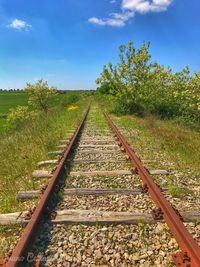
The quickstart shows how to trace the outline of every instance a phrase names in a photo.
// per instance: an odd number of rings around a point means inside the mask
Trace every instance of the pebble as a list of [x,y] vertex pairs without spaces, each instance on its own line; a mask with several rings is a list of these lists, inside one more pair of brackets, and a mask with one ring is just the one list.
[[[59,204],[57,208],[58,210],[67,209],[85,209],[89,210],[90,209],[94,209],[104,211],[115,211],[124,212],[147,213],[151,213],[152,209],[156,207],[152,200],[146,195],[144,195],[140,194],[135,196],[119,195],[97,196],[87,196],[85,197],[81,196],[65,197],[63,201]],[[102,228],[103,230],[101,231],[106,231],[106,228]]]

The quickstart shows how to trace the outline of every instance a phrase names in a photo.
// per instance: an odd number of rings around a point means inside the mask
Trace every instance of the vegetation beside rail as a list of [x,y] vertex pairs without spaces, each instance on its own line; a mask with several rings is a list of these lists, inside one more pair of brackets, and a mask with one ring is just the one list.
[[[169,158],[175,163],[177,164],[177,169],[186,170],[190,171],[191,175],[200,176],[200,167],[199,163],[200,153],[200,134],[197,132],[180,125],[179,126],[169,121],[160,120],[154,116],[149,116],[144,118],[140,118],[135,116],[122,116],[119,121],[120,125],[124,126],[138,130],[142,135],[143,143],[143,147],[147,146],[149,143],[153,144],[156,148],[155,152],[158,151],[165,153],[166,159]],[[150,153],[149,157],[154,157]],[[132,145],[134,148],[134,141]]]
[[[3,213],[26,209],[23,203],[17,201],[17,192],[20,190],[26,190],[35,188],[35,183],[31,177],[32,171],[37,168],[36,163],[48,157],[47,151],[56,150],[56,145],[59,145],[59,140],[62,139],[67,138],[67,131],[75,128],[78,124],[83,115],[83,112],[88,104],[88,99],[84,96],[88,95],[83,92],[82,94],[76,93],[78,97],[75,97],[74,93],[63,95],[59,95],[60,99],[56,95],[54,100],[56,104],[52,106],[48,114],[41,112],[36,117],[27,119],[18,127],[1,133],[0,137],[0,213]],[[76,102],[76,108],[73,106],[68,107],[72,100]]]
[[[175,163],[177,168],[190,172],[189,176],[193,175],[198,176],[200,172],[199,162],[200,154],[200,73],[191,73],[188,67],[179,72],[174,73],[170,67],[166,68],[158,63],[153,61],[150,52],[150,43],[145,43],[138,49],[134,48],[134,43],[130,42],[126,45],[119,46],[119,60],[117,64],[110,63],[104,67],[102,72],[96,82],[99,86],[97,92],[97,101],[103,105],[108,111],[114,114],[119,125],[135,129],[140,131],[141,140],[137,139],[140,143],[139,146],[145,147],[150,143],[155,145],[156,149],[161,151]],[[132,147],[135,147],[135,141],[131,140]]]
[[200,128],[200,73],[191,73],[188,67],[184,68],[182,71],[174,73],[170,67],[166,68],[158,63],[159,62],[152,61],[152,57],[149,51],[150,47],[150,43],[145,43],[138,49],[135,48],[133,43],[129,41],[128,45],[123,45],[119,47],[119,62],[115,65],[111,63],[104,67],[100,77],[95,81],[99,86],[98,91],[115,101],[114,112],[120,114],[135,114],[140,115],[151,114],[155,114],[162,118],[173,119],[177,121],[182,122],[192,127]]
[[[8,122],[8,118],[11,113],[16,111],[19,106],[19,111],[22,110],[25,116],[28,113],[25,111],[31,111],[35,109],[28,104],[29,97],[27,91],[23,90],[2,90],[1,88],[0,93],[0,134],[2,134],[6,132],[11,131],[10,127],[10,123]],[[63,91],[57,90],[57,94],[55,95],[51,101],[51,107],[56,108],[57,106],[61,106],[64,108],[72,103],[76,102],[82,98],[91,94],[93,92],[87,91],[76,91],[72,90],[68,91]]]
[[[200,167],[199,163],[200,153],[200,133],[194,129],[191,129],[183,125],[179,125],[173,121],[160,119],[156,116],[150,114],[143,117],[138,116],[134,115],[128,115],[112,114],[112,117],[117,124],[121,127],[132,129],[139,132],[137,136],[132,135],[129,141],[133,148],[137,146],[147,152],[149,159],[155,158],[151,151],[147,149],[149,145],[155,153],[155,154],[159,151],[165,155],[164,158],[171,160],[176,166],[176,170],[180,169],[184,172],[189,172],[189,178],[193,175],[196,177],[200,177]],[[96,98],[97,103],[102,106],[102,109],[111,110],[115,107],[115,103],[105,96],[97,95]]]
[[[19,190],[25,190],[41,189],[43,182],[32,180],[32,173],[37,167],[36,163],[49,158],[48,152],[56,150],[56,146],[60,144],[59,140],[69,137],[68,130],[75,129],[82,118],[84,111],[88,105],[90,100],[88,97],[91,93],[86,91],[58,91],[48,103],[48,112],[42,111],[38,106],[30,105],[34,98],[30,101],[28,93],[24,91],[15,90],[9,91],[4,91],[0,90],[0,179],[0,213],[7,213],[19,211],[24,211],[34,206],[37,199],[24,202],[18,201],[17,196]],[[3,256],[15,246],[18,238],[24,226],[8,226],[0,226],[0,256]],[[45,88],[48,92],[49,87]],[[31,116],[35,114],[37,116]],[[33,87],[35,88],[36,83]]]

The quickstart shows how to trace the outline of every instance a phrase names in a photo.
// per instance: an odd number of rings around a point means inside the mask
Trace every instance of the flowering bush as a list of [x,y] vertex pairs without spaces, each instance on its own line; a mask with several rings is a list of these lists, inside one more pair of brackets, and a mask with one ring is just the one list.
[[20,127],[26,123],[34,119],[37,115],[37,113],[33,111],[29,112],[27,106],[18,106],[17,108],[13,109],[11,109],[9,115],[8,113],[7,122],[9,128],[18,128]]

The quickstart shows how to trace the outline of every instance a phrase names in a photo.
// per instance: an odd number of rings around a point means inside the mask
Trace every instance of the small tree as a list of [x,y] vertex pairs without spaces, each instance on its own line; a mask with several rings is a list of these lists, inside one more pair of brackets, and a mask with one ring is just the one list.
[[47,114],[51,106],[51,102],[52,98],[56,96],[57,92],[56,88],[52,87],[49,87],[47,82],[42,80],[40,80],[34,84],[30,84],[28,83],[25,89],[25,90],[29,95],[29,101],[28,99],[29,104],[40,110],[44,111]]

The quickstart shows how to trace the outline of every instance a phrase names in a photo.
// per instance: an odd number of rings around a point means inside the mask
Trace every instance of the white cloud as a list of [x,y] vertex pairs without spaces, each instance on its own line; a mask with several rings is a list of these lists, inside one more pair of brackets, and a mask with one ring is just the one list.
[[101,19],[94,17],[93,17],[88,20],[89,22],[90,23],[102,26],[106,26],[106,25],[110,26],[119,27],[125,26],[125,25],[124,21],[120,19],[110,18]]
[[112,13],[110,14],[110,18],[99,18],[93,17],[88,20],[89,22],[90,23],[102,26],[106,26],[121,27],[125,26],[125,22],[130,18],[134,16],[134,12],[132,12],[126,11],[128,12],[116,13]]
[[120,20],[121,20],[125,22],[126,21],[130,18],[134,16],[134,12],[131,12],[127,11],[129,12],[117,13],[112,13],[109,15],[115,19]]
[[[135,13],[140,13],[142,14],[150,12],[159,12],[166,11],[169,6],[172,2],[174,0],[122,0],[121,7],[121,12],[119,13],[111,13],[109,18],[99,18],[93,17],[89,19],[89,23],[96,24],[102,26],[107,26],[105,25],[119,27],[125,26],[127,21],[131,18],[134,17]],[[110,3],[114,3],[117,1],[115,0],[111,0]]]
[[122,3],[122,9],[127,10],[129,10],[140,13],[155,12],[161,12],[167,10],[168,6],[172,3],[173,0],[154,0],[150,1],[144,0],[123,0]]
[[115,0],[110,0],[110,4],[114,4],[118,1]]
[[14,19],[8,26],[8,27],[19,30],[27,30],[33,26],[30,25],[25,21],[18,19]]

